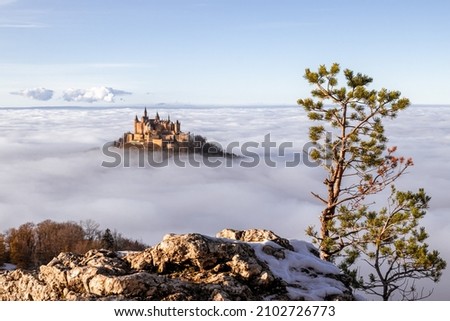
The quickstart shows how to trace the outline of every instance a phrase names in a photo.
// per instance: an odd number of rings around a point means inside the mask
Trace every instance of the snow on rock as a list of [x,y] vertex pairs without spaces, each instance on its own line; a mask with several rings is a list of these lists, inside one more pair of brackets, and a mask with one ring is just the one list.
[[[274,275],[280,278],[286,283],[289,297],[294,300],[322,300],[327,297],[334,296],[341,296],[348,293],[348,287],[342,282],[339,269],[334,265],[319,258],[312,253],[313,248],[311,244],[303,241],[295,240],[289,240],[290,244],[294,247],[293,251],[286,250],[272,241],[269,241],[251,244],[258,258],[267,264]],[[283,257],[270,254],[274,250],[268,250],[268,246],[284,253]]]
[[4,265],[0,266],[0,270],[11,271],[15,270],[16,269],[16,265],[9,263],[5,263]]
[[293,300],[356,300],[350,287],[350,281],[349,277],[343,274],[334,264],[325,261],[319,258],[317,249],[310,243],[298,240],[288,240],[280,237],[271,231],[266,230],[254,229],[239,231],[229,229],[225,229],[217,234],[217,237],[221,237],[234,239],[246,242],[253,248],[258,259],[266,264],[274,276],[279,278],[285,283],[289,298]]

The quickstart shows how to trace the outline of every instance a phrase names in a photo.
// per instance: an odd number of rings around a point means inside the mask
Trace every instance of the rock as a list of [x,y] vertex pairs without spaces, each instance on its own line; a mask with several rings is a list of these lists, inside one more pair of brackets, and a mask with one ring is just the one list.
[[288,240],[280,237],[273,232],[268,230],[260,229],[252,229],[241,231],[230,229],[224,229],[215,235],[219,238],[224,238],[238,240],[246,242],[258,242],[271,241],[287,249],[292,251],[293,249],[292,245],[290,244]]
[[1,275],[0,276],[0,300],[29,301],[37,301],[56,300],[58,299],[51,287],[38,279],[36,275],[19,270],[15,270]]
[[[194,233],[181,235],[169,234],[157,245],[140,252],[134,252],[124,255],[105,250],[92,250],[83,255],[68,253],[62,253],[33,273],[19,270],[4,273],[0,275],[0,300],[220,300],[299,300],[310,299],[333,300],[338,299],[353,300],[352,291],[343,275],[332,265],[319,259],[310,253],[312,247],[306,243],[292,243],[267,230],[250,230],[244,231],[222,230],[216,238]],[[314,292],[318,284],[322,287],[322,291]]]

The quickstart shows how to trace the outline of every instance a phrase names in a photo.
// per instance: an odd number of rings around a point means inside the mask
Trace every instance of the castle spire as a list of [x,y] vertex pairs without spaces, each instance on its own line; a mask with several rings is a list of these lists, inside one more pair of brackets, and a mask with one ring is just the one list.
[[136,114],[135,119],[136,120],[134,121],[139,122],[138,116]]
[[160,120],[160,117],[158,111],[156,114],[156,119],[159,120]]
[[144,112],[144,117],[148,118],[147,117],[147,111],[146,106]]

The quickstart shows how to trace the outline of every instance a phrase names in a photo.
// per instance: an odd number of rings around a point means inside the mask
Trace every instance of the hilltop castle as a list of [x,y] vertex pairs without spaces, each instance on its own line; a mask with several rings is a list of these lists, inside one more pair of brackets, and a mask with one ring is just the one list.
[[175,123],[170,120],[170,116],[166,119],[161,119],[157,111],[155,118],[149,118],[146,107],[143,115],[140,120],[136,114],[134,121],[134,133],[129,132],[124,133],[123,137],[116,143],[120,146],[135,146],[153,149],[174,149],[185,143],[189,142],[189,137],[190,133],[185,133],[181,131],[181,125],[178,119]]

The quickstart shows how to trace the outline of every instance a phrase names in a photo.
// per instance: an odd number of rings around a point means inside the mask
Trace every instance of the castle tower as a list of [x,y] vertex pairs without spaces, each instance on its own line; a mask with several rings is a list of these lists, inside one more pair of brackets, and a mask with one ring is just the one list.
[[177,133],[179,133],[181,130],[181,125],[179,121],[177,120],[175,124],[175,130],[173,130]]
[[157,111],[156,115],[155,120],[159,121],[160,119],[159,113]]
[[139,120],[137,116],[137,114],[134,121],[134,133],[137,134],[139,133],[139,128],[140,128],[139,124]]
[[144,118],[148,118],[147,114],[147,110],[145,107],[144,114]]

